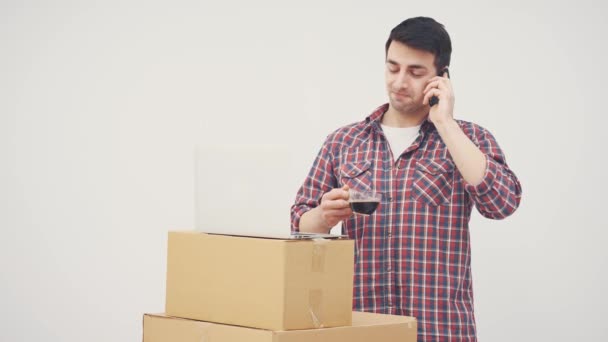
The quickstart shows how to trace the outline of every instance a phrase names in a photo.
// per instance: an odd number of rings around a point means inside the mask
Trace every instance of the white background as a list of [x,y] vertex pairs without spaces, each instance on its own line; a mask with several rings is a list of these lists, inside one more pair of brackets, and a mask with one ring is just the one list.
[[[415,1],[305,1],[290,5],[284,2],[124,1],[0,1],[0,341],[140,341],[142,313],[163,311],[167,230],[194,228],[194,145],[210,143],[277,144],[293,150],[293,166],[276,181],[292,199],[325,136],[338,127],[361,119],[386,100],[383,79],[384,44],[390,29],[408,16],[429,15],[444,23],[453,40],[451,73],[456,95],[456,117],[480,124],[494,133],[523,186],[524,194],[520,209],[505,221],[490,221],[475,214],[471,223],[476,314],[480,341],[606,341],[607,269],[606,176],[606,78],[608,65],[606,5],[599,1],[554,2],[512,1],[467,3]],[[260,160],[254,167],[277,166],[270,160]]]

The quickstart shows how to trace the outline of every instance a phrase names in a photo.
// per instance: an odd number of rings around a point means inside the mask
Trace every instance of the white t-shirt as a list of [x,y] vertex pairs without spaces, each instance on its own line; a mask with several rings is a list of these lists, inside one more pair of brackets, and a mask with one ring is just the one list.
[[416,139],[418,137],[421,125],[410,127],[391,127],[381,124],[381,127],[386,137],[393,155],[393,161],[396,161],[400,156]]

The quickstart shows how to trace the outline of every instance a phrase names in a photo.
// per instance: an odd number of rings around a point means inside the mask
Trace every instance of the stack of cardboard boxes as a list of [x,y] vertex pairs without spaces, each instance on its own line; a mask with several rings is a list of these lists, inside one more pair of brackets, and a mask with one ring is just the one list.
[[290,240],[214,235],[197,232],[170,232],[168,242],[166,309],[165,314],[144,314],[143,342],[237,342],[243,341],[264,342],[343,341],[356,342],[361,341],[412,342],[416,340],[416,320],[411,317],[352,312],[354,242],[348,239]]

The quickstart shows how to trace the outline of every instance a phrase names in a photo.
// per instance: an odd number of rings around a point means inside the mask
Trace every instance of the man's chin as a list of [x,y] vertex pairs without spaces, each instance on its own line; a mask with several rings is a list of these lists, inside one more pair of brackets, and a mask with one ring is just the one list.
[[391,101],[391,106],[395,111],[405,115],[410,115],[414,114],[414,115],[420,112],[423,106],[411,103],[404,103],[397,101],[392,100],[394,101]]

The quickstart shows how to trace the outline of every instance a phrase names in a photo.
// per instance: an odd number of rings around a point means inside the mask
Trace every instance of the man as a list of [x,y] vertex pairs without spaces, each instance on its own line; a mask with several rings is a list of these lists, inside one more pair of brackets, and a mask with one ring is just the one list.
[[[406,20],[392,30],[386,44],[386,84],[389,102],[375,110],[365,120],[340,128],[328,136],[297,196],[291,211],[292,230],[306,232],[326,232],[342,220],[342,231],[355,241],[354,310],[413,316],[418,318],[418,341],[476,341],[468,223],[474,204],[483,216],[494,219],[504,219],[517,209],[521,196],[521,185],[506,163],[504,155],[490,132],[480,126],[453,118],[454,95],[447,70],[451,54],[451,41],[443,26],[431,18],[419,17]],[[384,195],[376,211],[370,215],[354,215],[349,206],[349,189],[374,190]],[[428,104],[434,96],[437,104]]]

